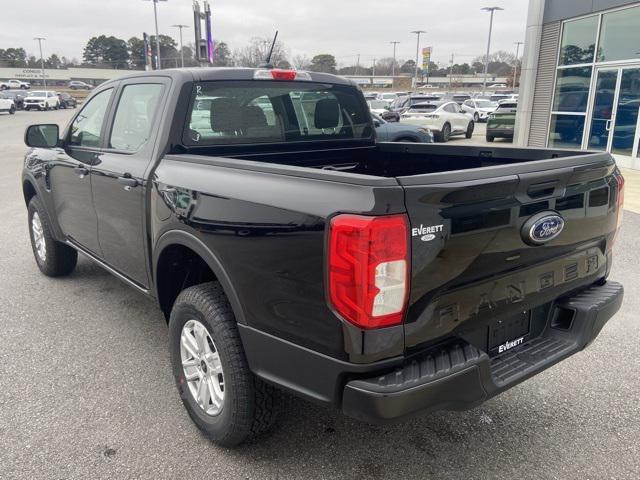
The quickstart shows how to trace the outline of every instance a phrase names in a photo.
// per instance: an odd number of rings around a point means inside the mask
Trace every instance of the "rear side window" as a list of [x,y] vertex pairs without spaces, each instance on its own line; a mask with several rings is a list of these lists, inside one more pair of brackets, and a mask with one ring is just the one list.
[[99,93],[89,100],[89,101],[79,113],[74,120],[71,129],[69,141],[70,145],[96,148],[101,146],[101,132],[105,117],[106,112],[113,89],[110,88]]
[[148,141],[163,87],[163,84],[136,84],[125,86],[119,100],[115,115],[109,143],[109,148],[132,152],[137,151]]
[[262,81],[250,81],[220,82],[206,82],[195,84],[183,137],[184,145],[206,145],[272,143],[350,139],[369,139],[372,135],[368,110],[353,87],[306,82]]

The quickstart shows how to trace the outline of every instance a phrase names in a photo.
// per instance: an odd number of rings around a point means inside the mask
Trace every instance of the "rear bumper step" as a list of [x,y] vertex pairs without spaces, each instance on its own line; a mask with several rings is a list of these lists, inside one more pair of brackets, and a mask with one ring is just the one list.
[[456,341],[419,357],[411,359],[393,371],[376,377],[353,380],[346,384],[343,394],[342,408],[346,414],[373,423],[381,423],[405,417],[416,413],[440,410],[462,410],[472,408],[489,398],[519,383],[583,349],[598,335],[605,324],[620,308],[623,297],[623,286],[615,282],[608,282],[603,285],[595,285],[574,295],[558,300],[551,310],[551,317],[541,335],[492,359],[484,352],[461,340]]

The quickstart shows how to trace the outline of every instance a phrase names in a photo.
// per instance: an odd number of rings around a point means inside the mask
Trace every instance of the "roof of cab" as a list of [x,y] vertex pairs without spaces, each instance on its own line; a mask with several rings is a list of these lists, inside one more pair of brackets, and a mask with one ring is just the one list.
[[[231,67],[207,67],[203,68],[184,68],[134,72],[117,78],[104,83],[103,85],[122,80],[132,78],[165,76],[182,82],[193,81],[218,81],[249,80],[253,80],[255,72],[263,69],[257,68]],[[358,86],[353,81],[342,77],[330,74],[317,72],[306,72],[310,75],[313,82],[327,83],[350,86]]]

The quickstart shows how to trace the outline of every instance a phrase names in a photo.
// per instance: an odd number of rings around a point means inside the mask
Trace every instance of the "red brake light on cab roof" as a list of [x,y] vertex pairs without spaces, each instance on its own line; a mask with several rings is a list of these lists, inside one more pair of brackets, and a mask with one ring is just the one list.
[[401,324],[405,313],[409,290],[409,263],[408,220],[406,215],[366,216],[343,214],[333,218],[330,223],[328,254],[328,276],[330,303],[343,318],[357,326],[366,329],[378,328]]
[[311,75],[307,72],[294,70],[274,69],[261,69],[255,71],[254,75],[254,79],[261,80],[280,80],[284,81],[303,80],[311,80]]

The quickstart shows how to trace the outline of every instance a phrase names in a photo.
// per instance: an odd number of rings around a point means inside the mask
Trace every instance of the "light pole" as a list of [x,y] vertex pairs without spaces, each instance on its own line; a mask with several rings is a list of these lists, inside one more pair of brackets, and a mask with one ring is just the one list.
[[373,58],[372,65],[372,77],[375,77],[375,72],[376,60],[377,59]]
[[520,45],[521,45],[525,42],[519,41],[517,42],[513,42],[517,45],[516,52],[515,63],[514,68],[513,87],[515,90],[517,77],[518,63],[519,51]]
[[423,30],[416,30],[411,32],[412,33],[417,35],[416,52],[414,77],[413,86],[415,90],[417,88],[418,68],[419,52],[420,38],[420,34],[425,33],[427,32]]
[[34,40],[37,40],[39,44],[40,59],[41,61],[42,75],[43,87],[46,92],[46,84],[45,71],[43,54],[42,47],[42,41],[47,39],[43,37],[34,37]]
[[483,7],[481,10],[490,12],[490,19],[489,32],[485,60],[484,71],[483,90],[483,94],[486,93],[487,80],[490,49],[492,30],[492,28],[494,13],[497,10],[505,10],[500,7]]
[[[155,29],[156,57],[156,69],[161,69],[161,59],[160,50],[159,33],[158,28],[157,7],[157,3],[161,1],[169,1],[167,0],[150,0],[153,2],[154,10]],[[144,1],[150,1],[146,0]]]
[[360,55],[358,52],[357,57],[356,70],[355,75],[359,75],[360,59]]
[[396,46],[401,42],[397,41],[391,41],[390,44],[393,44],[393,54],[392,73],[392,77],[396,76],[395,75],[396,61]]
[[181,67],[184,68],[184,58],[183,43],[183,39],[182,32],[183,28],[189,28],[189,26],[184,24],[176,24],[171,26],[179,29],[180,50],[181,62]]

